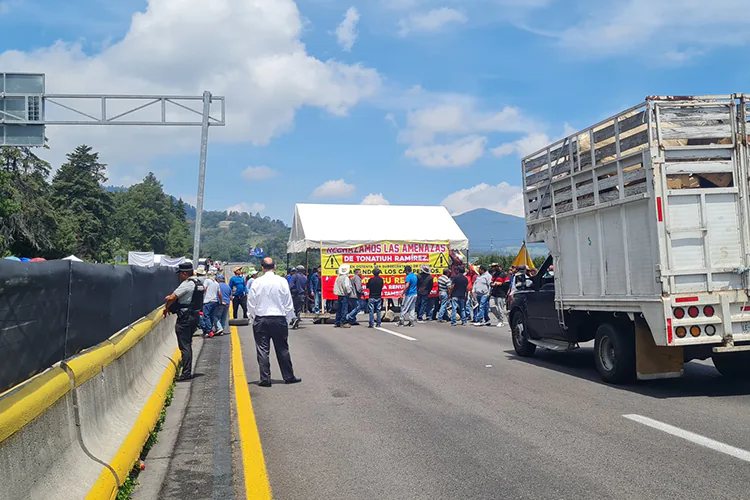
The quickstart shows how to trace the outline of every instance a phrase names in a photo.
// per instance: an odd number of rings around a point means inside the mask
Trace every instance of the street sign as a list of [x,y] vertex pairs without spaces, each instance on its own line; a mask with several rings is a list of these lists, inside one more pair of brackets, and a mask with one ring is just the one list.
[[45,90],[45,74],[9,73],[0,73],[0,145],[11,146],[43,146],[45,138],[44,113],[43,97]]

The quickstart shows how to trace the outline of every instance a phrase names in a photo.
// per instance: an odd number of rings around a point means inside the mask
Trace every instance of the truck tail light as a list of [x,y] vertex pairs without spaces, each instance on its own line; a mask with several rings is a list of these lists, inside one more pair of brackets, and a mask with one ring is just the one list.
[[673,309],[673,316],[677,319],[681,319],[685,317],[685,311],[682,307],[678,307]]
[[714,316],[715,312],[714,306],[708,305],[704,307],[703,312],[703,313],[706,317],[710,317]]
[[698,307],[694,306],[692,306],[688,308],[688,314],[691,318],[695,318],[698,317],[699,313],[699,311]]
[[705,331],[706,335],[711,336],[715,335],[716,331],[716,327],[713,325],[708,325],[705,327]]
[[690,332],[693,337],[696,337],[700,336],[701,330],[699,326],[693,326],[690,328]]
[[687,333],[687,329],[683,326],[680,326],[676,328],[675,333],[678,338],[682,338],[686,337]]

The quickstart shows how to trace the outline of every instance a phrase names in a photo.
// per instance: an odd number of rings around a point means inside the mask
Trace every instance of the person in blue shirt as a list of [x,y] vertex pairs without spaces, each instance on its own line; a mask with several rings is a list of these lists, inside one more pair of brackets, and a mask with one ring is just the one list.
[[223,275],[218,275],[216,279],[219,284],[219,289],[221,296],[221,303],[215,308],[216,328],[216,334],[221,336],[224,332],[224,327],[228,325],[229,306],[231,302],[231,296],[232,292],[231,287],[227,284]]
[[[401,326],[414,326],[415,314],[415,309],[417,297],[417,290],[418,278],[412,271],[411,266],[407,265],[403,269],[406,274],[404,290],[402,292],[401,296],[403,300],[402,303],[400,317],[398,325]],[[404,321],[408,319],[408,323]]]
[[309,278],[308,283],[309,289],[314,298],[313,309],[314,314],[320,314],[321,308],[322,297],[321,290],[321,279],[319,273],[318,268],[314,268],[312,273]]
[[247,289],[245,280],[242,276],[242,267],[238,267],[234,269],[235,276],[230,279],[229,285],[232,291],[233,316],[237,319],[238,307],[241,307],[243,311],[243,316],[246,320],[248,318],[247,307]]

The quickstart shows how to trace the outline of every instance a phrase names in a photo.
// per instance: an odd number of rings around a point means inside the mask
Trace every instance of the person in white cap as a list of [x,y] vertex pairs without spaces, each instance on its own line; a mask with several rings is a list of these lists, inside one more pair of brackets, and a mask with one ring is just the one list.
[[337,310],[335,322],[335,327],[350,328],[350,324],[347,322],[346,318],[348,311],[348,298],[352,291],[352,284],[349,276],[350,266],[347,264],[342,264],[339,269],[339,275],[334,284],[334,294],[338,297],[337,304]]

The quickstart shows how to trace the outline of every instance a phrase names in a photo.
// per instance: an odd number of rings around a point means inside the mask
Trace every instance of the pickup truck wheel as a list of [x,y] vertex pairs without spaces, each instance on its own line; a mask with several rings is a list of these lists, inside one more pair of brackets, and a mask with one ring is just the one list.
[[523,357],[531,357],[535,353],[536,347],[535,345],[530,343],[528,337],[528,330],[522,313],[518,313],[513,316],[511,326],[512,342],[517,355]]
[[746,352],[732,353],[719,354],[712,356],[712,360],[715,367],[723,377],[740,380],[750,380],[750,353]]
[[595,342],[595,361],[597,369],[605,383],[620,384],[633,381],[636,375],[635,364],[635,352],[634,335],[606,323],[599,326],[596,333]]

